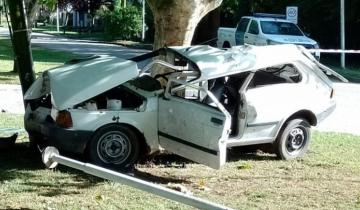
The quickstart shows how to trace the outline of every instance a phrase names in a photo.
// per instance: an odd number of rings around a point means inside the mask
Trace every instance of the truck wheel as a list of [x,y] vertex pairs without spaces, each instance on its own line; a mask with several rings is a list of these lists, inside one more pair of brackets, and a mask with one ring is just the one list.
[[139,143],[138,138],[135,132],[131,129],[122,125],[112,124],[103,127],[98,130],[92,138],[89,147],[89,155],[92,162],[103,167],[115,169],[126,169],[134,165],[138,159],[139,153]]
[[306,152],[308,150],[310,138],[310,124],[306,120],[302,119],[294,119],[287,122],[284,129],[280,133],[277,138],[275,142],[275,151],[278,157],[284,160],[288,160],[303,156]]
[[224,42],[222,48],[230,48],[231,47],[229,42],[225,41],[227,42]]

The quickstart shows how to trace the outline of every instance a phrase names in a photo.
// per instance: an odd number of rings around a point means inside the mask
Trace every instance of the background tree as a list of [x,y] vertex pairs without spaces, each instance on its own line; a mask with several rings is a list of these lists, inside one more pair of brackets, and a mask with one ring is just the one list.
[[25,4],[24,0],[7,0],[11,22],[12,34],[12,41],[14,53],[15,60],[15,64],[18,70],[20,80],[23,94],[26,92],[35,79],[35,74],[33,68],[33,63],[30,42],[29,30],[27,23],[25,11]]
[[211,11],[220,6],[222,0],[186,0],[182,1],[178,0],[147,0],[153,14],[154,20],[155,29],[154,42],[154,49],[160,48],[164,46],[177,45],[191,45],[192,38],[194,34],[195,29],[197,25],[204,16]]

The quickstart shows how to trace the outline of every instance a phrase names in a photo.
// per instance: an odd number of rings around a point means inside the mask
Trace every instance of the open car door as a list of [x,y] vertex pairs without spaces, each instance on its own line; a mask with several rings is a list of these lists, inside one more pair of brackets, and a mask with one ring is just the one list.
[[[178,86],[177,90],[170,88],[173,83],[181,83],[181,81],[169,80],[164,97],[159,99],[159,114],[158,118],[159,132],[159,143],[164,149],[196,162],[201,163],[213,168],[218,169],[226,162],[226,142],[230,131],[231,117],[230,115],[212,93],[198,86],[191,86],[183,84]],[[186,88],[191,88],[195,90],[206,92],[212,101],[214,106],[203,103],[196,98],[190,99],[183,97],[175,96],[180,92],[184,92]]]

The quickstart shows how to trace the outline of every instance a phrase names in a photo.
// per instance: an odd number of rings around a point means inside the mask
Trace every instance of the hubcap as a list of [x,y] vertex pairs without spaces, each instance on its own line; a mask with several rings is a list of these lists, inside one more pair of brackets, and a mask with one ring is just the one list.
[[304,130],[300,127],[294,127],[289,133],[286,146],[289,153],[291,154],[296,153],[301,150],[304,146],[306,142],[306,134]]
[[129,156],[131,151],[131,145],[130,141],[128,137],[122,133],[117,131],[113,131],[115,132],[108,133],[103,135],[98,142],[97,147],[97,151],[101,160],[106,163],[119,164],[123,163]]

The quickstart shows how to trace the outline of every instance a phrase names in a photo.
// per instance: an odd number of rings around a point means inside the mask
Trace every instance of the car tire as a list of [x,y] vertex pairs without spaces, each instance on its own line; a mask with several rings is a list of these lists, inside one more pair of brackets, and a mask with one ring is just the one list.
[[29,133],[28,136],[29,138],[30,148],[37,150],[38,150],[38,146],[43,147],[45,144],[44,137],[40,134],[33,133]]
[[116,124],[112,124],[103,127],[96,131],[96,132],[92,138],[88,150],[91,161],[95,164],[103,167],[108,168],[119,170],[123,170],[128,169],[134,165],[138,159],[139,155],[139,143],[137,135],[131,128],[121,125]]
[[302,119],[294,119],[287,122],[275,141],[275,152],[279,158],[285,160],[289,160],[294,159],[299,157],[303,157],[307,150],[308,150],[311,133],[310,130],[310,124],[306,120]]
[[226,40],[223,44],[222,48],[231,48],[231,46],[229,42],[227,41]]

